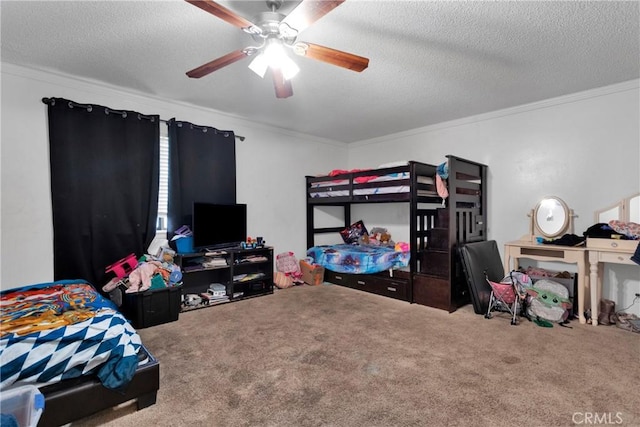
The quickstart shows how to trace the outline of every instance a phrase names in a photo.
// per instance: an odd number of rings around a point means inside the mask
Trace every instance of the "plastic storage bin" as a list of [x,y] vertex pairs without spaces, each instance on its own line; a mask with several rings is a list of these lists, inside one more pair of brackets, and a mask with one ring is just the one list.
[[192,235],[187,237],[183,237],[179,238],[175,241],[177,252],[180,254],[189,254],[194,252],[193,239]]
[[125,293],[121,310],[125,316],[130,320],[135,329],[139,329],[179,320],[178,319],[181,308],[181,286],[174,286],[160,289],[146,290],[148,291],[133,293]]
[[5,390],[0,393],[1,426],[7,426],[16,425],[20,427],[35,427],[37,424],[43,411],[45,402],[44,396],[40,392],[38,388],[32,385],[25,385]]

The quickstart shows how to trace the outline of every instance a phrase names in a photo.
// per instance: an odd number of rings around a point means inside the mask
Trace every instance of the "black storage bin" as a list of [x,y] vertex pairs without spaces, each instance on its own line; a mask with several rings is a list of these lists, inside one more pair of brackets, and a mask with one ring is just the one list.
[[178,320],[179,315],[181,308],[181,286],[176,286],[159,289],[155,289],[134,293],[125,293],[121,309],[123,313],[131,322],[135,329],[139,329],[153,326]]

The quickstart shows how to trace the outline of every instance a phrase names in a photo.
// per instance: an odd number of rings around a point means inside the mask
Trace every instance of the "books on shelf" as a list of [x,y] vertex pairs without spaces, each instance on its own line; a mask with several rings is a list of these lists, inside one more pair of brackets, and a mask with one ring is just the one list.
[[205,252],[204,256],[217,256],[219,257],[227,255],[227,252],[223,250],[218,250],[220,251],[209,251]]
[[225,258],[219,257],[207,257],[202,263],[202,267],[206,268],[223,267],[228,266],[227,261]]
[[269,259],[265,256],[255,255],[251,255],[246,257],[235,260],[237,261],[235,262],[239,264],[244,263],[250,263],[265,262]]
[[244,274],[234,275],[233,277],[233,281],[236,282],[244,282],[260,278],[265,276],[265,274],[263,273],[251,273],[249,274]]
[[206,305],[210,305],[221,302],[229,301],[229,297],[226,294],[217,296],[212,294],[211,292],[204,292],[206,293],[201,293],[200,295],[202,299],[202,303]]

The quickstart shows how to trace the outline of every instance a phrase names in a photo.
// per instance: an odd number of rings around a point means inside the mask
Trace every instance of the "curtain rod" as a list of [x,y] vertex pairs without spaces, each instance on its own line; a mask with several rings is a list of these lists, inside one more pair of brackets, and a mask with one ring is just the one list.
[[[234,133],[235,138],[241,141],[242,143],[245,139],[245,136],[237,135]],[[203,126],[193,125],[193,127],[198,129],[205,128],[207,127]],[[168,121],[164,119],[160,119],[160,122],[168,123]],[[219,131],[217,132],[221,132],[223,131]]]
[[[71,101],[69,101],[69,108],[80,107],[84,108],[91,113],[93,106],[89,104],[82,104]],[[119,114],[126,118],[127,114],[125,111],[113,110],[105,107],[106,114],[113,113]],[[43,103],[48,105],[52,105],[55,101],[54,99],[45,97],[41,99]],[[245,140],[245,136],[238,135],[234,133],[235,138],[242,142]],[[138,113],[138,118],[150,118],[150,116],[146,116]],[[164,119],[160,119],[160,122],[168,123],[168,121]],[[200,126],[194,125],[194,127],[201,128],[205,128]]]

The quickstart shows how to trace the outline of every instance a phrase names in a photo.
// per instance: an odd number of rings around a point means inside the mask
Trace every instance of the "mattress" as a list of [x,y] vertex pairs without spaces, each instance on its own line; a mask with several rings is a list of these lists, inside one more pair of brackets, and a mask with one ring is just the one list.
[[315,246],[308,249],[307,254],[313,264],[318,264],[329,270],[340,273],[369,274],[375,273],[391,269],[396,269],[408,266],[411,253],[407,252],[395,251],[392,247],[380,246],[338,244],[340,245],[327,245]]
[[[354,178],[354,184],[352,194],[348,188],[339,188],[350,184],[350,180],[344,179],[321,181],[312,183],[309,193],[312,198],[331,197],[339,197],[353,195],[396,194],[409,192],[411,187],[403,183],[402,185],[388,185],[394,181],[404,181],[408,180],[410,176],[409,172],[401,172],[377,176],[373,175],[369,176],[362,176]],[[417,181],[422,184],[435,184],[434,178],[426,176],[418,176]],[[418,190],[418,196],[432,196],[436,195],[436,191],[424,190]],[[386,185],[376,186],[372,186],[371,183],[383,183]],[[367,187],[359,188],[357,184],[363,184],[367,183]]]

